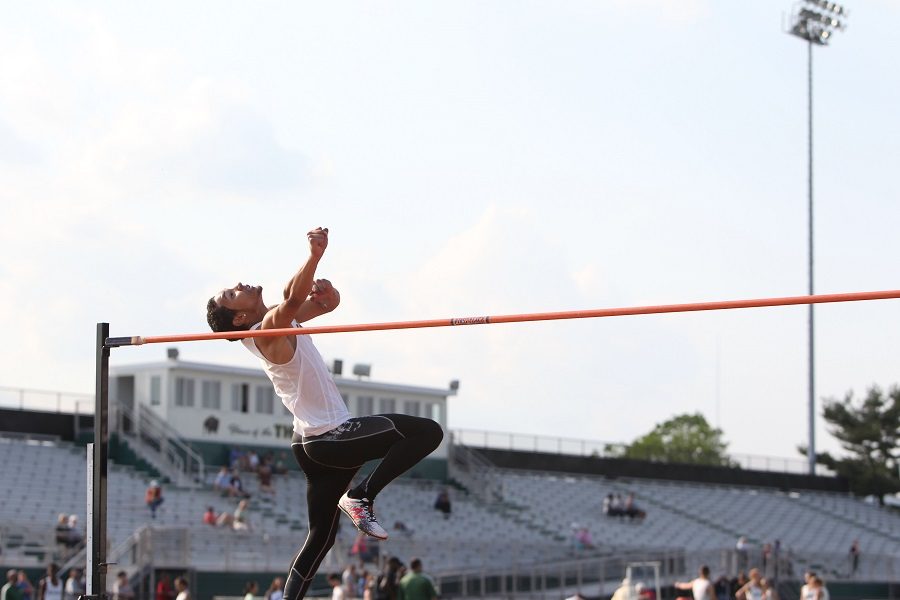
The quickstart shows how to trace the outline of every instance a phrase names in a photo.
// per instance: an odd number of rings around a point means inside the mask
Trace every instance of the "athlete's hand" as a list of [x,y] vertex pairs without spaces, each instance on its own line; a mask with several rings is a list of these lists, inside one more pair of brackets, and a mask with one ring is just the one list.
[[317,258],[321,258],[323,255],[328,244],[328,229],[319,227],[307,233],[307,236],[309,243],[311,255]]
[[326,279],[316,279],[313,284],[309,299],[318,304],[323,308],[330,311],[334,309],[340,302],[340,295],[337,289],[333,287],[330,281]]

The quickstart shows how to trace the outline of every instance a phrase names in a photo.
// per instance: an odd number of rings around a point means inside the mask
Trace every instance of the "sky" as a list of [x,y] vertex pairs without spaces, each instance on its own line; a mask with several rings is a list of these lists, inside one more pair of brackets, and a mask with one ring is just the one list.
[[[319,269],[343,294],[340,308],[312,323],[321,325],[522,313],[806,294],[807,287],[807,48],[784,31],[792,5],[789,1],[457,0],[450,2],[42,2],[9,4],[0,28],[0,303],[9,334],[0,350],[1,386],[92,392],[96,322],[109,322],[113,336],[203,332],[206,299],[236,281],[262,285],[271,303],[307,255],[306,230],[328,226],[331,242]],[[633,440],[672,415],[700,412],[721,429],[732,453],[795,457],[807,437],[807,309],[783,308],[316,336],[323,357],[372,365],[373,380],[442,388],[461,381],[448,410],[449,427],[621,442]],[[815,287],[821,293],[898,289],[900,181],[894,173],[900,157],[899,3],[848,1],[848,27],[826,48],[814,47]],[[817,398],[834,398],[900,383],[897,363],[899,300],[822,306],[816,309]],[[256,367],[255,359],[234,343],[200,342],[178,346],[185,360]],[[112,365],[160,360],[164,347],[114,349]],[[818,449],[838,448],[818,417]]]

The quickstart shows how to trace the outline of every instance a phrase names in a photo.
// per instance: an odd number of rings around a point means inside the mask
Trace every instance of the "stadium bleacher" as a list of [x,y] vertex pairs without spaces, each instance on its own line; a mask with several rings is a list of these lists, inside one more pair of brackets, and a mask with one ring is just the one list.
[[[852,541],[858,539],[863,550],[863,565],[875,555],[893,559],[882,568],[893,569],[900,563],[900,515],[844,494],[752,488],[735,486],[580,475],[493,468],[489,476],[499,479],[502,498],[496,501],[454,489],[452,517],[445,519],[432,506],[444,483],[422,480],[399,480],[384,490],[377,503],[379,518],[393,536],[380,547],[384,555],[427,556],[429,568],[434,574],[474,568],[521,566],[581,558],[586,551],[573,548],[573,526],[588,526],[596,547],[588,553],[598,556],[627,552],[679,549],[701,556],[733,547],[738,536],[746,535],[754,546],[780,539],[785,556],[830,554],[843,561]],[[124,542],[140,528],[151,527],[157,540],[156,550],[160,565],[189,565],[196,570],[283,570],[306,536],[306,482],[298,471],[275,478],[276,495],[261,494],[254,474],[243,474],[244,485],[251,494],[251,531],[242,532],[202,524],[202,514],[208,505],[219,512],[234,510],[237,501],[213,490],[211,484],[192,489],[163,484],[165,501],[153,520],[143,498],[150,476],[130,466],[109,465],[108,532],[112,548]],[[13,484],[0,487],[0,547],[5,563],[39,567],[57,556],[52,533],[59,513],[74,514],[85,524],[85,448],[71,443],[0,438],[0,478]],[[648,513],[642,521],[607,517],[601,512],[603,497],[610,494],[634,493],[637,504]],[[345,520],[335,547],[322,565],[332,571],[346,563],[357,533]],[[396,521],[402,521],[411,533],[394,530]],[[836,565],[828,573],[840,577],[845,573]]]

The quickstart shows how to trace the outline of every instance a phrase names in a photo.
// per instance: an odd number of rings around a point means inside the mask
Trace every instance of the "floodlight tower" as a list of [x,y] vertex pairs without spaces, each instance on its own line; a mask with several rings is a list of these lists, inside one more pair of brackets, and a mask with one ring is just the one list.
[[[789,33],[806,41],[808,48],[808,286],[810,295],[814,294],[814,279],[813,260],[814,256],[813,199],[813,120],[812,69],[813,45],[827,46],[835,31],[846,29],[847,10],[842,6],[825,0],[804,0],[793,8]],[[815,371],[814,338],[814,306],[810,304],[808,310],[808,441],[807,454],[809,465],[809,474],[814,476],[816,463],[815,440]]]

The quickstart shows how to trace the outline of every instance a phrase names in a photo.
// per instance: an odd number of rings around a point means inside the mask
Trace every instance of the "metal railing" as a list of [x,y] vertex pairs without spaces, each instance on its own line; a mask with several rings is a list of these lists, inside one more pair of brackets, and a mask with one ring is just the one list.
[[[610,449],[619,449],[623,447],[623,443],[552,436],[466,429],[454,429],[452,433],[455,442],[470,447],[579,456],[592,456],[602,458],[615,458],[619,455]],[[806,460],[758,455],[733,454],[728,457],[742,468],[763,471],[802,474],[808,474],[808,464]],[[819,464],[816,468],[816,475],[830,476],[835,474]]]
[[203,459],[185,442],[174,428],[142,404],[136,412],[119,402],[112,402],[110,406],[110,430],[118,434],[132,445],[138,454],[150,461],[177,485],[191,487],[203,485],[205,476],[205,467]]
[[79,404],[83,406],[85,402],[89,402],[93,410],[94,396],[91,394],[87,394],[59,391],[9,387],[0,386],[0,407],[10,408],[14,409],[61,413],[76,413]]

